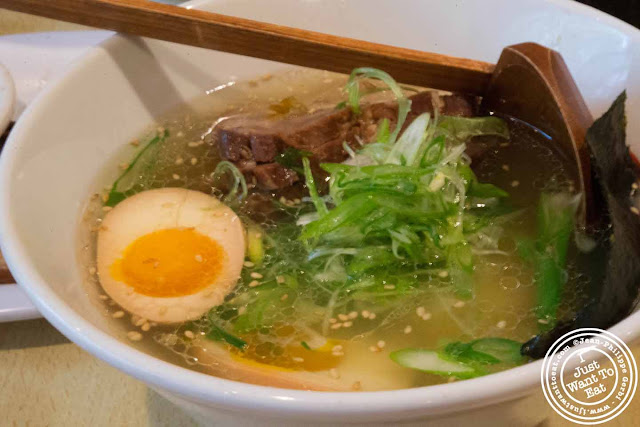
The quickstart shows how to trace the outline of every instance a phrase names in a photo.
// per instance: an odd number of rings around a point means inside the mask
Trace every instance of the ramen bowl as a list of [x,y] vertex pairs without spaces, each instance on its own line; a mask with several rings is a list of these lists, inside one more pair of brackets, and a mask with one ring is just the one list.
[[[96,303],[98,293],[82,285],[86,274],[78,255],[79,222],[88,196],[107,160],[114,157],[124,144],[147,128],[157,117],[205,93],[235,81],[290,68],[281,64],[135,37],[115,36],[92,50],[40,95],[18,121],[3,151],[0,164],[0,228],[2,249],[14,276],[45,317],[67,337],[92,354],[145,383],[201,420],[218,423],[253,424],[391,423],[453,425],[536,425],[550,413],[540,390],[540,361],[495,374],[455,383],[392,391],[346,393],[301,391],[245,384],[192,371],[152,356],[123,340]],[[532,40],[562,53],[594,117],[600,115],[624,88],[628,93],[628,141],[637,153],[640,149],[640,32],[630,26],[590,8],[568,0],[484,0],[436,1],[409,0],[401,3],[378,0],[353,0],[349,2],[274,0],[265,8],[261,2],[247,0],[190,2],[185,6],[387,44],[494,62],[504,46]],[[609,330],[629,343],[640,335],[640,313],[635,313]]]

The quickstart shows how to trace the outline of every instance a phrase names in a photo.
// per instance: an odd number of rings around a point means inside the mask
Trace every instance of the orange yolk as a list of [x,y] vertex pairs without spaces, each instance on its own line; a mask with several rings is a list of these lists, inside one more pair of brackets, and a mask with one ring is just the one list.
[[115,261],[110,270],[112,277],[127,284],[140,294],[155,297],[175,297],[193,294],[214,283],[223,267],[226,257],[224,249],[214,240],[197,232],[192,228],[175,228],[156,231],[142,236],[129,245],[125,250],[122,258]]

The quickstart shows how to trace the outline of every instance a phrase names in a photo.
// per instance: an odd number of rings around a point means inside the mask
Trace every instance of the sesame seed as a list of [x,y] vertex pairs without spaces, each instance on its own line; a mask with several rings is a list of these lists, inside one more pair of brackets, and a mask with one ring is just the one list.
[[295,362],[300,363],[304,362],[304,359],[300,357],[292,357],[292,360]]
[[377,342],[377,346],[382,349],[383,348],[385,347],[386,343],[385,341],[381,340]]
[[276,281],[278,284],[282,284],[285,283],[285,278],[282,276],[276,276]]
[[422,306],[416,308],[416,314],[420,317],[422,317],[425,313],[425,308]]
[[112,316],[114,318],[120,318],[124,317],[125,314],[123,310],[122,312],[121,310],[113,313]]
[[107,212],[113,209],[112,208],[111,206],[103,206],[102,208],[103,212]]
[[389,284],[388,285],[384,285],[384,289],[388,290],[392,290],[395,289],[395,285]]
[[142,338],[142,334],[136,331],[131,331],[127,333],[127,337],[132,341],[140,341]]
[[333,324],[337,322],[337,319],[335,318],[330,318],[329,321],[329,323]]
[[130,142],[131,145],[135,147],[139,146],[140,142],[138,140],[134,140]]
[[184,136],[184,132],[180,131],[179,130],[176,134],[177,137],[182,137]]
[[372,352],[376,353],[381,351],[380,347],[376,346],[371,346],[370,345],[369,350]]
[[432,314],[430,313],[426,313],[421,316],[422,320],[425,320],[426,321],[431,319],[432,318]]
[[246,306],[241,306],[243,307],[238,308],[237,313],[238,311],[238,315],[242,315],[247,312],[245,311],[247,310]]
[[506,327],[507,322],[504,320],[500,320],[502,321],[499,321],[496,325],[498,328],[503,329]]
[[201,141],[196,141],[188,143],[188,146],[192,148],[195,147],[197,147],[203,144],[205,142]]
[[344,314],[340,313],[342,314],[338,314],[338,318],[342,321],[345,321],[349,319],[348,315]]
[[195,255],[195,260],[200,263],[203,262],[203,258],[202,255],[198,254]]
[[438,274],[439,277],[444,278],[448,277],[449,275],[448,271],[444,270],[442,272],[441,270]]
[[357,311],[353,311],[349,313],[348,316],[350,319],[354,319],[358,317],[358,313]]
[[461,301],[456,301],[453,305],[454,308],[461,308],[465,306],[465,302]]
[[640,210],[637,207],[633,206],[630,209],[630,211],[636,215],[639,215],[640,214]]
[[179,157],[177,159],[176,157],[175,164],[178,165],[182,165],[184,161],[183,158]]
[[249,287],[256,287],[260,285],[262,283],[258,282],[260,281],[254,280],[249,283]]
[[96,272],[97,271],[95,267],[90,267],[88,270],[88,271],[90,275],[94,275]]
[[538,323],[542,324],[546,324],[545,325],[549,323],[550,322],[546,319],[538,319]]
[[195,336],[193,332],[189,330],[186,330],[184,333],[185,336],[190,339],[193,339]]
[[336,379],[340,378],[340,376],[338,372],[335,368],[331,368],[329,371],[329,374],[332,378]]
[[361,316],[364,318],[368,318],[370,316],[370,312],[366,310],[364,310],[361,312]]
[[285,295],[282,295],[280,299],[282,301],[286,301],[284,300],[288,299],[288,294],[283,294]]
[[510,169],[509,165],[505,164],[504,165],[503,163],[502,168],[505,171],[509,171]]
[[255,264],[253,262],[249,261],[245,261],[244,264],[245,267],[250,268],[255,266]]
[[506,142],[498,144],[501,146],[499,147],[507,147],[511,144],[509,142]]
[[198,160],[197,158],[193,157],[192,157],[190,161],[191,163],[191,165],[193,165],[197,164]]
[[136,327],[139,327],[148,321],[144,318],[142,318],[138,317],[135,321],[134,324]]
[[259,273],[255,272],[253,272],[250,274],[251,278],[258,279],[262,279],[263,277],[263,275]]
[[141,328],[141,330],[147,332],[145,331],[149,331],[151,326],[150,325],[149,323],[144,323]]
[[639,188],[638,183],[634,182],[633,182],[631,186],[633,188],[631,189],[637,190]]
[[342,325],[341,323],[334,323],[336,324],[332,324],[330,328],[333,329],[338,329],[343,326]]
[[369,315],[369,319],[372,320],[376,318],[376,314],[375,313],[372,313]]
[[332,348],[332,352],[339,352],[343,350],[343,346],[341,345],[336,345]]
[[176,174],[173,174],[172,177],[174,180],[178,180],[180,179],[180,175]]
[[97,297],[102,300],[107,300],[109,297],[106,295],[105,295],[102,294]]
[[407,325],[404,329],[404,333],[407,334],[408,334],[412,332],[412,327],[409,325]]
[[511,182],[511,186],[514,187],[518,187],[520,184],[518,180],[515,180]]
[[347,328],[352,326],[353,324],[353,322],[351,321],[346,321],[343,323],[343,327]]

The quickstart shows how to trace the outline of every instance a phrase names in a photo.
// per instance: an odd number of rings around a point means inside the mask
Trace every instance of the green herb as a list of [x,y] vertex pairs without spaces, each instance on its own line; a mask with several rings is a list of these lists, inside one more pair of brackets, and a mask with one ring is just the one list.
[[218,326],[213,324],[205,335],[207,339],[218,341],[223,341],[243,351],[247,345],[245,341],[238,337],[226,331]]
[[395,362],[404,367],[441,376],[463,379],[471,378],[481,375],[476,369],[463,363],[451,360],[447,360],[442,354],[434,351],[422,349],[404,349],[395,351],[390,354],[390,358]]
[[301,341],[301,346],[307,350],[312,351],[311,347],[304,341]]
[[466,343],[460,342],[449,343],[444,349],[437,351],[422,349],[404,349],[395,351],[390,354],[391,359],[402,366],[441,376],[454,377],[463,379],[481,376],[490,373],[488,366],[501,364],[509,366],[514,366],[524,363],[527,359],[520,354],[521,343],[512,340],[501,338],[483,338]]
[[257,265],[261,265],[263,261],[264,257],[263,232],[259,226],[255,225],[250,225],[247,230],[247,251],[249,258],[253,263]]
[[465,141],[474,136],[491,135],[507,139],[509,138],[509,132],[508,127],[504,120],[494,116],[472,118],[448,116],[442,116],[438,124],[438,131],[444,133],[450,137],[461,141]]
[[394,144],[410,110],[411,102],[405,95],[402,89],[389,74],[377,69],[364,67],[354,69],[351,74],[347,83],[346,88],[348,95],[348,103],[353,111],[358,115],[360,112],[360,93],[359,78],[371,78],[380,80],[387,85],[396,97],[398,105],[398,118],[396,127],[389,137],[388,144]]
[[535,270],[534,276],[537,289],[537,316],[546,322],[539,324],[541,329],[545,330],[554,327],[556,320],[557,310],[561,300],[562,291],[567,280],[567,275],[565,270],[567,253],[571,235],[574,229],[574,219],[580,201],[580,197],[567,193],[543,193],[540,197],[537,218],[538,237],[535,243],[527,241],[521,241],[518,246],[520,255],[534,264]]
[[311,170],[310,165],[309,159],[306,157],[302,159],[306,184],[311,198],[314,205],[320,216],[321,217],[327,214],[328,211],[326,205],[322,199],[318,194],[316,187],[314,178]]
[[274,159],[276,163],[278,163],[285,167],[289,169],[295,170],[296,172],[303,173],[302,164],[302,158],[307,157],[313,156],[311,152],[303,150],[299,150],[292,147],[288,147]]
[[[330,174],[328,202],[318,196],[308,162],[303,165],[309,193],[317,212],[316,219],[304,225],[300,238],[312,251],[315,258],[325,258],[327,267],[338,262],[354,280],[364,280],[364,274],[374,274],[377,281],[383,273],[375,267],[389,266],[410,260],[412,269],[428,269],[437,261],[440,265],[444,262],[457,296],[466,299],[473,297],[473,256],[468,235],[489,225],[497,210],[477,208],[468,203],[469,196],[483,201],[506,198],[509,194],[495,186],[480,182],[464,159],[465,139],[479,135],[509,136],[506,123],[497,117],[471,119],[445,116],[435,120],[428,114],[419,115],[397,139],[397,134],[405,117],[403,107],[409,105],[401,90],[387,74],[371,69],[356,69],[352,74],[347,86],[350,107],[358,113],[360,96],[358,78],[371,77],[383,80],[394,92],[401,107],[397,127],[390,135],[388,122],[382,122],[375,143],[366,146],[354,155],[372,159],[366,167],[332,163],[319,165]],[[471,220],[470,226],[465,226],[467,215]]]
[[114,182],[109,193],[105,206],[113,207],[125,199],[144,189],[139,180],[141,176],[147,176],[150,170],[155,164],[157,153],[157,146],[169,136],[168,130],[164,130],[149,141],[138,153],[120,176]]
[[[230,191],[225,197],[224,200],[228,202],[234,202],[238,199],[246,199],[248,192],[246,181],[241,171],[232,163],[228,161],[220,161],[212,175],[215,177],[219,177],[225,173],[230,173],[233,179]],[[240,196],[238,196],[239,191],[241,191]]]
[[233,325],[234,331],[240,334],[248,333],[262,328],[271,326],[279,318],[281,318],[283,308],[290,307],[294,298],[292,297],[283,302],[282,297],[293,293],[291,289],[286,288],[272,284],[263,284],[254,291],[248,291],[253,294],[249,303],[245,305],[246,309],[244,313],[236,318]]

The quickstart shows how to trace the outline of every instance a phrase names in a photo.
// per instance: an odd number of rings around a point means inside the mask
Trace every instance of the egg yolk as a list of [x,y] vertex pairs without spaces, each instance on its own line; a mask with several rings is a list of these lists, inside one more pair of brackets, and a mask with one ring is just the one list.
[[175,297],[193,294],[214,283],[224,265],[226,254],[222,246],[209,237],[197,232],[192,228],[174,228],[156,231],[139,237],[126,248],[121,259],[116,260],[110,270],[112,277],[127,284],[140,294],[155,297]]

